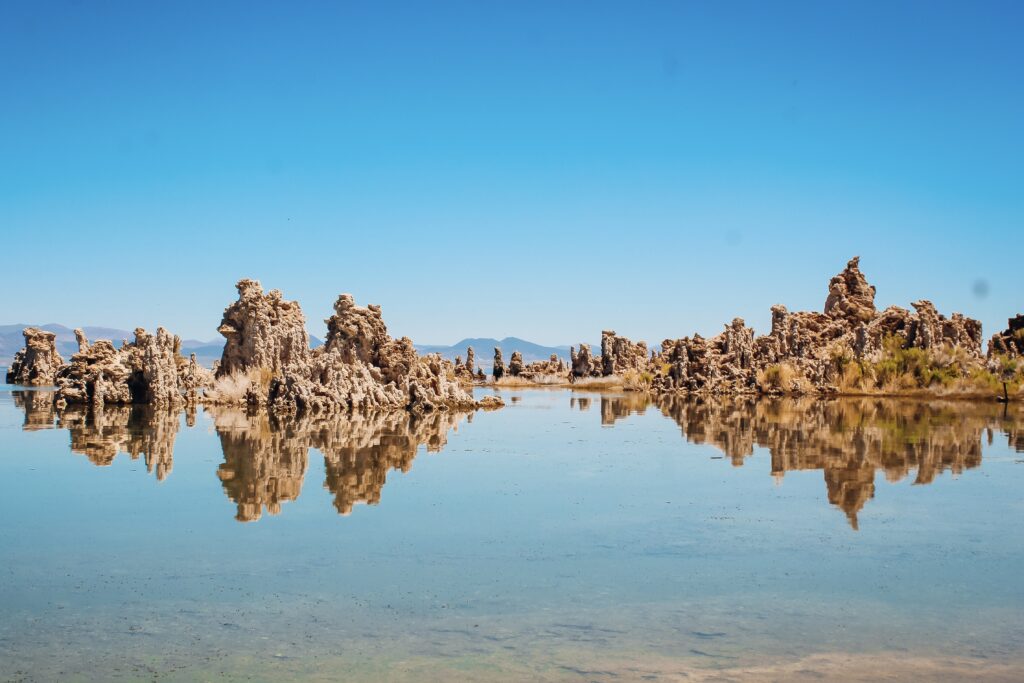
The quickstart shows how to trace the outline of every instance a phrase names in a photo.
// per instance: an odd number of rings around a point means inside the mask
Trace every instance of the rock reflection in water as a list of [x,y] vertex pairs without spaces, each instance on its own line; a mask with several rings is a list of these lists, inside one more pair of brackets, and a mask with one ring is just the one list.
[[100,466],[110,466],[118,453],[126,453],[134,460],[143,458],[148,472],[155,475],[158,481],[162,481],[172,472],[174,445],[179,426],[180,410],[164,409],[140,405],[108,406],[102,408],[70,407],[60,412],[57,426],[69,430],[72,452],[85,455],[93,464]]
[[465,417],[471,420],[471,413],[453,411],[432,413],[418,418],[406,411],[400,411],[277,418],[266,413],[248,414],[239,410],[216,408],[211,410],[224,454],[224,463],[217,469],[226,493],[238,506],[236,520],[253,521],[260,518],[264,509],[271,514],[278,514],[282,503],[298,497],[307,470],[309,448],[316,448],[324,455],[326,470],[325,487],[334,494],[334,506],[340,514],[348,515],[357,503],[375,504],[379,502],[388,471],[394,469],[408,472],[421,444],[430,452],[438,452],[446,445],[448,434]]
[[14,405],[24,411],[23,431],[31,431],[53,429],[57,418],[57,412],[54,405],[54,390],[16,390],[11,392]]
[[[107,406],[94,408],[87,406],[71,406],[59,411],[54,407],[54,391],[48,390],[12,391],[13,402],[25,412],[23,430],[30,431],[58,428],[69,430],[70,438],[70,451],[87,456],[89,461],[98,466],[110,466],[118,453],[127,453],[132,460],[143,458],[148,472],[162,482],[173,469],[173,449],[179,426],[180,410],[166,410],[140,405]],[[194,412],[185,413],[190,425],[194,421]]]
[[[686,440],[692,443],[712,445],[721,450],[736,466],[742,466],[746,457],[753,455],[755,446],[769,449],[772,475],[780,479],[788,471],[822,469],[829,501],[844,511],[853,529],[858,529],[858,513],[875,494],[875,472],[880,469],[890,483],[902,480],[914,471],[914,484],[928,484],[945,471],[958,474],[981,465],[983,439],[990,444],[996,431],[1006,435],[1012,448],[1024,452],[1024,435],[1020,405],[1010,408],[996,403],[855,398],[829,400],[813,399],[757,399],[727,398],[707,400],[670,396],[655,401],[661,412],[679,425]],[[602,425],[644,410],[645,395],[629,394],[621,397],[602,397]]]

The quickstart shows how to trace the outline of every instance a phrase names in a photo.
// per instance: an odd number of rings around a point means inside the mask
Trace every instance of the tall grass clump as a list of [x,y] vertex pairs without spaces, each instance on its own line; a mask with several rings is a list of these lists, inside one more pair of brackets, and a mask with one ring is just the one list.
[[783,362],[766,366],[757,372],[757,381],[762,390],[771,393],[781,392],[786,393],[805,393],[811,389],[810,383],[800,370],[790,363]]
[[245,403],[250,390],[260,389],[264,392],[268,391],[273,377],[273,371],[268,368],[261,367],[251,369],[247,371],[236,371],[216,379],[211,387],[207,388],[204,394],[205,398],[214,403]]
[[622,385],[624,390],[629,391],[646,391],[650,389],[655,375],[647,371],[633,370],[627,370],[622,377]]

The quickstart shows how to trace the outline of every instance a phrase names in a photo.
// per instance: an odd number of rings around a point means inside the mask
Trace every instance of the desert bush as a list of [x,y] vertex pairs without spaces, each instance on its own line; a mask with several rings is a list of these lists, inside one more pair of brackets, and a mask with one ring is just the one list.
[[790,391],[792,387],[793,381],[797,376],[798,372],[793,366],[787,363],[780,363],[767,366],[758,372],[758,381],[759,385],[768,390],[782,391]]
[[650,389],[653,381],[653,374],[646,371],[629,370],[622,375],[622,388],[629,391],[645,391]]
[[618,389],[623,387],[623,379],[619,376],[611,375],[613,376],[589,377],[577,378],[573,383],[573,387],[577,388],[598,389]]
[[274,377],[273,371],[268,368],[252,368],[248,371],[237,371],[225,376],[217,378],[211,387],[207,388],[204,393],[204,398],[215,403],[244,403],[251,388],[257,388],[263,393],[267,392]]

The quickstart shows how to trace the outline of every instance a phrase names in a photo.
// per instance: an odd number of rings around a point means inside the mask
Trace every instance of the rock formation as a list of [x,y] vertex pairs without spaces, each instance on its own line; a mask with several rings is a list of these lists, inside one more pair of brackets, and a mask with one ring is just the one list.
[[[238,283],[239,299],[226,309],[220,330],[227,340],[217,375],[228,378],[244,375],[248,383],[243,399],[251,405],[266,406],[277,412],[312,412],[372,409],[405,409],[418,413],[454,408],[471,408],[477,406],[471,395],[458,383],[453,364],[436,354],[419,357],[409,338],[393,339],[388,335],[379,305],[358,306],[350,294],[341,294],[334,305],[335,314],[326,321],[328,329],[325,345],[310,351],[304,317],[298,303],[284,300],[277,290],[264,294],[258,281],[244,279]],[[213,393],[212,401],[234,401],[239,397]]]
[[495,347],[494,352],[494,357],[492,369],[492,375],[495,380],[500,380],[505,374],[505,365],[502,356],[502,352],[500,347]]
[[641,371],[646,368],[648,362],[647,347],[644,342],[633,342],[626,338],[619,336],[613,331],[606,330],[602,332],[601,349],[601,372],[602,376],[621,375],[629,371]]
[[523,373],[525,365],[524,364],[521,352],[517,351],[513,351],[508,367],[508,372],[511,377],[519,377]]
[[80,328],[75,330],[80,350],[72,356],[70,364],[63,367],[56,378],[58,404],[74,403],[95,405],[140,403],[161,406],[174,406],[186,403],[188,393],[195,397],[196,389],[210,380],[209,374],[192,362],[187,361],[180,355],[180,339],[160,327],[154,335],[141,328],[136,328],[133,342],[123,341],[121,347],[116,349],[110,340],[98,340],[91,345]]
[[957,313],[948,318],[938,313],[931,302],[924,300],[913,302],[914,312],[894,306],[878,313],[874,302],[875,288],[867,283],[856,257],[831,281],[823,312],[789,312],[783,305],[772,306],[771,333],[758,338],[738,317],[715,338],[705,339],[699,335],[663,342],[649,365],[655,390],[716,393],[837,391],[844,378],[844,368],[855,362],[866,366],[883,360],[896,349],[919,349],[932,352],[956,349],[963,355],[954,371],[965,376],[968,365],[981,363],[981,323]]
[[23,329],[25,347],[17,352],[6,374],[6,382],[10,384],[33,385],[54,385],[57,374],[65,363],[57,351],[55,341],[57,334],[32,327]]
[[569,376],[569,369],[565,362],[556,354],[551,354],[547,360],[535,361],[526,365],[521,374],[526,377],[532,380],[541,380],[545,378],[568,380]]
[[455,363],[455,375],[458,380],[464,384],[471,385],[477,380],[475,354],[472,346],[467,346],[467,353],[465,363],[462,362],[461,357],[457,356]]
[[590,346],[581,342],[578,353],[574,347],[570,347],[571,376],[575,379],[601,375],[601,364],[592,357]]
[[297,302],[284,300],[280,290],[272,290],[264,294],[258,280],[242,279],[236,285],[239,295],[239,299],[225,309],[219,331],[226,339],[217,373],[220,376],[246,372],[255,368],[264,368],[278,374],[291,366],[304,364],[309,354],[309,341],[305,326],[305,318]]
[[1012,358],[1024,357],[1024,314],[1019,314],[1009,319],[1007,329],[994,335],[989,342],[988,353],[989,359],[997,355],[1003,355]]
[[848,263],[845,269],[834,277],[829,284],[829,293],[824,306],[824,314],[833,318],[841,318],[851,322],[869,322],[875,317],[877,312],[874,303],[876,288],[868,284],[859,267],[859,257],[854,257]]

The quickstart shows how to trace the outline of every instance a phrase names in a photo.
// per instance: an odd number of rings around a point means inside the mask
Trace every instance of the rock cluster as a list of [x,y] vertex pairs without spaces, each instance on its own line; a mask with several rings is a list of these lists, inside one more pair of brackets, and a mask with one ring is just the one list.
[[72,356],[71,361],[58,372],[56,380],[58,387],[56,398],[59,404],[75,403],[92,405],[141,403],[162,406],[182,405],[195,398],[199,388],[210,382],[209,374],[195,363],[194,358],[189,362],[180,355],[180,339],[161,327],[152,335],[141,328],[136,328],[134,341],[124,340],[119,349],[109,340],[98,340],[91,345],[81,329],[74,330],[80,350]]
[[297,302],[286,301],[279,290],[272,290],[264,294],[259,281],[243,278],[236,285],[240,298],[225,309],[218,331],[226,338],[217,373],[218,377],[246,371],[256,368],[264,368],[278,374],[287,367],[305,362],[309,352],[309,341],[305,326],[305,318]]
[[499,380],[505,375],[506,367],[502,355],[502,351],[500,347],[494,347],[494,356],[492,368],[492,375],[495,380]]
[[593,358],[589,344],[581,343],[578,353],[574,347],[570,347],[570,354],[571,378],[576,379],[594,376],[600,376],[603,367],[599,360]]
[[991,338],[988,349],[988,354],[990,358],[998,354],[1013,358],[1024,357],[1024,314],[1019,314],[1009,319],[1007,329],[996,334]]
[[614,331],[606,330],[602,332],[601,349],[601,372],[602,376],[621,375],[629,371],[641,371],[646,368],[648,361],[647,347],[645,342],[633,342],[626,337],[618,336]]
[[588,344],[581,343],[577,352],[574,346],[570,348],[570,375],[572,380],[590,377],[599,377],[620,376],[633,371],[645,371],[650,361],[646,342],[633,342],[626,337],[620,336],[611,330],[602,331],[601,352],[600,357],[594,357]]
[[547,360],[534,361],[525,366],[522,372],[523,376],[535,379],[542,376],[557,377],[568,379],[569,369],[566,363],[556,354],[551,354]]
[[[389,336],[379,305],[358,306],[351,294],[340,294],[334,306],[335,313],[326,321],[328,329],[325,345],[310,350],[304,316],[297,302],[285,301],[277,289],[264,294],[258,281],[244,280],[238,282],[239,300],[226,308],[220,330],[227,340],[217,376],[227,378],[244,374],[249,383],[243,399],[251,405],[266,406],[277,412],[313,412],[365,409],[405,409],[418,413],[450,408],[475,408],[476,402],[457,380],[454,365],[436,354],[419,356],[409,338],[394,339]],[[226,400],[215,393],[214,400]]]
[[466,359],[464,363],[458,355],[455,362],[455,374],[457,379],[467,385],[471,385],[478,380],[474,348],[468,345]]
[[[869,284],[860,269],[857,256],[830,281],[823,312],[789,312],[783,305],[772,306],[771,333],[759,337],[738,317],[709,340],[699,335],[665,340],[651,358],[646,357],[646,346],[605,331],[602,335],[602,355],[594,360],[585,344],[573,355],[572,374],[573,378],[618,375],[647,370],[655,390],[669,392],[738,393],[773,391],[836,391],[844,366],[854,361],[876,362],[892,349],[955,350],[964,363],[981,363],[981,324],[958,313],[946,318],[927,299],[913,302],[913,311],[894,306],[879,312],[875,305],[875,288]],[[993,339],[992,347],[1009,349],[1015,329]]]
[[17,352],[6,374],[6,382],[10,384],[33,385],[54,385],[57,374],[65,362],[56,349],[56,333],[29,327],[22,330],[26,346]]
[[520,377],[524,372],[525,366],[521,352],[517,351],[513,351],[508,366],[508,372],[511,377]]

